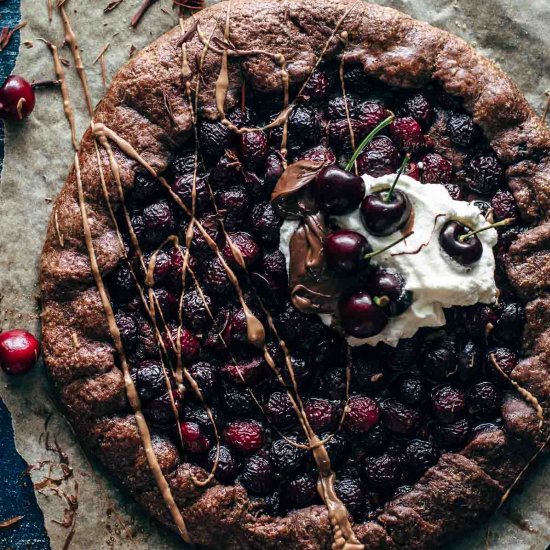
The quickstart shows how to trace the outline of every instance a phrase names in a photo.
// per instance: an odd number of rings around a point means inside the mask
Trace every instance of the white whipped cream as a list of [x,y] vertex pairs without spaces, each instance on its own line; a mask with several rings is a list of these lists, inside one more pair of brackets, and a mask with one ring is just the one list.
[[[401,175],[397,188],[407,194],[413,207],[414,222],[412,228],[414,233],[404,241],[372,259],[373,264],[392,269],[400,273],[406,281],[406,289],[412,291],[412,305],[402,314],[391,318],[382,332],[372,337],[361,339],[348,336],[348,343],[353,346],[383,342],[395,347],[401,338],[411,338],[419,328],[443,326],[445,322],[443,308],[472,305],[478,302],[491,303],[495,301],[497,291],[494,279],[495,263],[492,249],[497,242],[497,231],[491,228],[477,235],[483,246],[483,254],[479,261],[470,266],[463,266],[450,258],[442,249],[439,243],[439,233],[446,222],[456,220],[473,229],[485,227],[488,223],[478,208],[469,202],[453,200],[442,184],[423,184],[408,176]],[[355,231],[366,237],[373,250],[380,249],[400,238],[400,231],[382,238],[370,234],[362,223],[360,209],[349,214],[331,218],[340,228]],[[286,220],[280,229],[280,249],[286,259],[288,269],[290,260],[289,247],[290,239],[300,223],[293,220]],[[376,178],[364,175],[366,194],[389,188],[397,175],[392,174]],[[320,314],[323,323],[330,327],[332,321],[332,315]],[[406,251],[418,253],[414,254],[395,255]]]

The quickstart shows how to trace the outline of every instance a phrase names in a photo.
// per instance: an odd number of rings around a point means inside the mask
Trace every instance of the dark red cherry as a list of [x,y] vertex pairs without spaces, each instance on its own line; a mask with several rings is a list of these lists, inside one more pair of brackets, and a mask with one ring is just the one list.
[[439,238],[440,245],[449,256],[462,265],[470,265],[476,262],[481,258],[483,251],[482,243],[476,235],[474,235],[467,239],[462,240],[459,238],[471,232],[470,228],[455,221],[450,221],[445,224],[442,229]]
[[352,275],[358,272],[367,265],[368,261],[364,257],[367,253],[371,252],[371,248],[366,238],[357,232],[346,230],[340,230],[328,235],[325,245],[325,251],[328,266],[344,274]]
[[35,104],[35,95],[31,85],[26,80],[19,76],[15,75],[11,75],[5,81],[0,90],[0,118],[8,120],[21,120],[29,115],[33,111]]
[[410,305],[412,300],[411,293],[405,290],[405,281],[401,275],[393,271],[386,269],[378,269],[369,275],[367,282],[367,287],[372,296],[375,303],[380,307],[389,315],[398,315],[404,312]]
[[19,329],[3,332],[0,336],[0,366],[7,374],[16,375],[24,374],[31,370],[37,361],[40,351],[40,345],[37,339],[27,331]]
[[365,190],[364,182],[362,178],[332,165],[325,168],[318,174],[316,181],[317,196],[322,206],[326,209],[329,214],[336,215],[341,215],[346,214],[356,209],[359,205],[364,196]]
[[397,231],[405,226],[411,216],[412,206],[407,195],[399,190],[394,190],[389,200],[387,200],[388,191],[383,191],[370,194],[361,202],[361,209],[362,219],[365,226],[372,234],[379,236],[387,236]]
[[357,338],[366,338],[380,333],[388,323],[388,318],[384,311],[373,302],[372,298],[368,293],[363,291],[342,298],[339,305],[339,310],[341,323],[346,333]]

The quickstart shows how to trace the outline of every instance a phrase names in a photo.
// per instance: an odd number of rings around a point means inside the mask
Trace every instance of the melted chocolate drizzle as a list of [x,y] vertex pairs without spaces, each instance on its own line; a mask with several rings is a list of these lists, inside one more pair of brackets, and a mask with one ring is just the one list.
[[[122,237],[107,189],[99,146],[107,152],[111,172],[117,185],[119,198],[134,249],[146,274],[146,290],[141,287],[126,252],[122,253],[129,266],[157,336],[160,352],[166,350],[156,319],[157,312],[166,330],[166,324],[153,291],[156,254],[170,241],[178,247],[177,237],[173,236],[160,246],[147,266],[125,205],[119,167],[109,142],[113,142],[124,155],[136,161],[165,187],[174,201],[190,217],[182,277],[183,289],[180,299],[181,305],[188,269],[201,294],[202,290],[189,266],[189,252],[195,225],[222,264],[237,294],[246,316],[249,341],[263,349],[265,360],[281,382],[282,373],[265,345],[265,328],[247,305],[237,278],[223,257],[218,247],[195,216],[196,184],[199,151],[195,150],[195,169],[193,183],[192,209],[187,208],[169,186],[129,143],[103,124],[97,124],[91,121],[97,161],[104,197],[121,246]],[[300,219],[300,227],[290,246],[303,252],[303,261],[291,266],[291,277],[302,271],[311,279],[311,286],[296,284],[292,296],[293,304],[307,302],[320,304],[316,312],[325,311],[335,293],[324,276],[325,268],[323,245],[325,230],[323,217],[315,207],[315,199],[309,192],[308,184],[323,166],[320,162],[288,167],[285,173],[288,179],[277,185],[273,199],[278,208]],[[90,230],[78,156],[75,155],[75,170],[84,234],[94,279],[102,300],[112,338],[121,361],[127,395],[133,410],[151,471],[183,540],[191,541],[182,515],[175,502],[168,483],[161,470],[153,449],[149,429],[141,411],[141,404],[130,371],[110,300],[99,269]],[[322,442],[311,428],[298,388],[289,350],[277,332],[269,312],[259,300],[268,321],[268,325],[284,353],[285,363],[291,378],[293,391],[288,391],[291,402],[301,424],[319,471],[318,491],[327,507],[330,522],[334,532],[334,548],[338,550],[360,550],[364,547],[355,536],[344,505],[337,497],[334,487],[335,478],[325,445],[332,435]],[[220,71],[216,84],[216,104],[222,123],[239,133],[262,130],[258,128],[236,128],[225,116],[225,102],[229,86],[228,56],[270,55],[280,68],[284,94],[283,111],[263,130],[283,125],[282,155],[286,156],[288,117],[294,105],[289,99],[289,77],[284,56],[261,51],[240,51],[232,49],[230,42],[231,1],[228,2],[223,42],[218,40],[222,57]],[[204,46],[198,66],[201,72],[208,49],[216,51],[211,44],[215,30],[205,42],[197,22],[187,33],[183,34],[183,20],[179,19],[181,27],[182,76],[190,108],[193,114],[195,137],[198,112],[200,77],[196,80],[194,109],[191,90],[191,76],[186,43],[196,30]],[[217,467],[219,452],[219,436],[211,411],[205,402],[199,387],[183,365],[179,337],[172,343],[177,358],[176,379],[179,389],[183,389],[183,375],[205,406],[216,435],[217,454],[214,466],[205,480],[192,479],[199,485],[206,485],[211,481]],[[66,41],[69,45],[86,99],[88,111],[93,117],[93,105],[77,41],[65,9],[60,6]],[[50,45],[63,96],[65,112],[70,124],[74,147],[78,150],[75,137],[74,120],[63,73],[55,48]],[[320,63],[343,22],[359,1],[341,17],[318,58],[310,76]],[[221,225],[236,261],[244,268],[244,260]],[[172,395],[169,391],[176,420],[178,412]],[[349,394],[349,364],[348,360],[346,400]],[[341,42],[347,43],[347,32],[340,35]],[[165,376],[168,390],[170,383],[165,369]],[[260,408],[251,388],[247,388]],[[180,322],[178,334],[182,327],[180,306]],[[344,407],[340,427],[345,416]],[[308,77],[301,88],[307,85]]]

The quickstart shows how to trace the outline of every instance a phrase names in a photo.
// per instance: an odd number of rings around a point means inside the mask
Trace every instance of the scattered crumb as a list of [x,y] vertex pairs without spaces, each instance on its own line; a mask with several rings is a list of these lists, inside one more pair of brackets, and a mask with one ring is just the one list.
[[114,10],[115,9],[124,1],[122,0],[113,0],[105,7],[104,12],[105,13],[107,13]]
[[27,40],[23,42],[24,46],[28,48],[32,48],[34,44],[33,43],[31,40]]
[[101,57],[103,57],[105,53],[106,53],[110,46],[110,43],[108,43],[104,45],[99,53],[96,57],[93,62],[93,64],[95,64],[99,61]]

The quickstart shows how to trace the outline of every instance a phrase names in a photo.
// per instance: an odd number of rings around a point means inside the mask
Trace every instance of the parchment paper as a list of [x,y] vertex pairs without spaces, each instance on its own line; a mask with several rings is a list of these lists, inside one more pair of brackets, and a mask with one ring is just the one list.
[[[62,549],[70,529],[53,523],[63,519],[64,511],[74,496],[78,485],[78,508],[71,548],[163,549],[184,547],[183,543],[144,516],[129,497],[109,480],[98,465],[87,459],[52,400],[43,367],[39,366],[33,373],[20,379],[0,378],[0,394],[12,412],[18,449],[29,464],[38,466],[31,476],[38,483],[46,477],[62,477],[70,471],[54,466],[66,458],[74,474],[59,484],[59,495],[44,486],[38,495],[54,550]],[[0,329],[24,327],[39,332],[37,274],[39,258],[52,199],[62,186],[73,158],[69,133],[58,89],[40,90],[35,112],[25,124],[7,126],[5,163],[0,188]],[[544,90],[550,87],[550,2],[546,0],[456,0],[388,0],[382,2],[461,36],[498,63],[514,77],[536,110],[541,113],[545,101]],[[105,57],[108,80],[127,59],[132,46],[138,50],[178,22],[170,0],[160,0],[146,14],[137,30],[130,29],[129,22],[142,0],[124,0],[111,14],[102,13],[109,0],[69,0],[66,5],[79,40],[94,100],[98,101],[103,93],[100,65],[92,63],[105,44],[111,43]],[[489,524],[472,532],[455,546],[457,550],[497,549],[542,550],[550,543],[550,461],[543,458],[533,469],[526,484],[521,487]],[[54,79],[52,60],[45,45],[37,39],[43,37],[59,45],[61,57],[71,59],[67,48],[62,48],[63,38],[61,23],[56,12],[50,25],[45,1],[22,0],[22,18],[29,22],[23,31],[22,42],[32,40],[33,48],[22,46],[15,72],[31,80]],[[83,95],[71,60],[66,72],[80,136],[88,124]],[[64,454],[47,450],[55,447],[55,440]],[[39,465],[44,460],[53,461],[52,472],[49,464]]]

